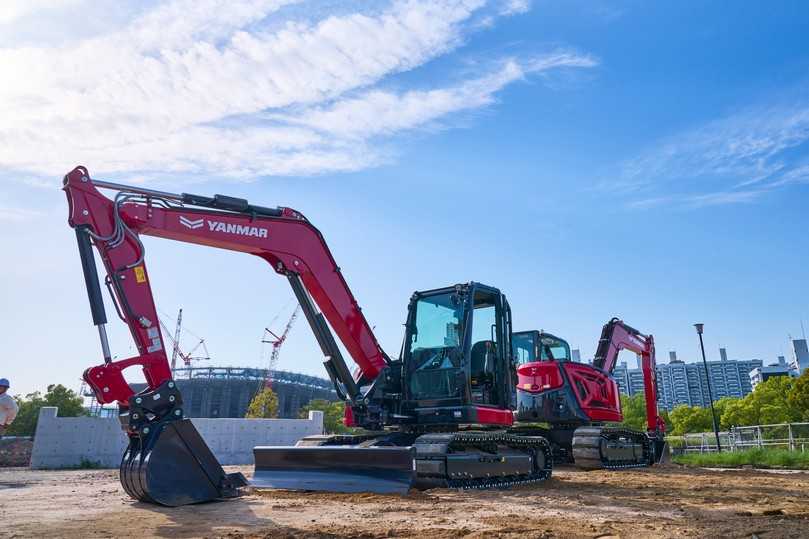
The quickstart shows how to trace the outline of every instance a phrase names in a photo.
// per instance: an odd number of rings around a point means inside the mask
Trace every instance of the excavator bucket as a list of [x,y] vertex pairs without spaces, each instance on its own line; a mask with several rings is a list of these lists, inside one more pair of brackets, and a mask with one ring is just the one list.
[[241,472],[227,475],[190,420],[183,419],[164,423],[148,433],[130,437],[130,443],[123,456],[120,468],[120,480],[127,493],[138,500],[172,507],[240,496],[240,488],[248,484]]
[[251,486],[259,488],[340,492],[406,493],[413,483],[415,476],[413,447],[401,447],[301,446],[291,447],[258,446],[254,448],[255,470]]

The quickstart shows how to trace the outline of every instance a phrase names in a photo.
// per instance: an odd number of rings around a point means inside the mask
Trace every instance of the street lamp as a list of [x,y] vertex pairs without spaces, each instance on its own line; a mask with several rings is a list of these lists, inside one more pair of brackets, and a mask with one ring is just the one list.
[[703,332],[704,324],[700,323],[693,324],[694,325],[699,336],[701,350],[703,362],[705,369],[711,412],[712,419],[716,440],[718,452],[722,451],[717,420],[713,402],[712,390],[709,371],[705,354],[703,339]]

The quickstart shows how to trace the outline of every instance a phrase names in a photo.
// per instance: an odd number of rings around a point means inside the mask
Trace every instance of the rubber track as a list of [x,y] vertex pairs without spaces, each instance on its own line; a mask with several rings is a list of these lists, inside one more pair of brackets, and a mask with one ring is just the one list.
[[449,477],[421,476],[417,478],[417,482],[425,484],[430,488],[438,487],[468,489],[494,489],[541,482],[551,478],[553,460],[550,443],[544,438],[536,437],[518,436],[504,432],[491,433],[485,432],[459,432],[455,433],[426,434],[421,436],[415,442],[417,460],[422,456],[440,456],[432,452],[424,454],[419,451],[420,446],[440,444],[446,444],[446,454],[458,452],[462,452],[471,447],[480,447],[484,444],[503,445],[517,449],[532,448],[542,452],[545,464],[544,468],[529,475],[458,479]]
[[[614,470],[649,467],[652,459],[652,444],[646,434],[635,430],[611,427],[581,427],[574,432],[573,443],[574,466],[584,469],[603,469]],[[631,437],[643,444],[643,461],[632,460],[612,461],[604,459],[585,458],[581,456],[582,451],[592,450],[600,451],[599,445],[593,444],[583,445],[575,443],[578,437],[583,436],[607,440],[616,435],[621,435]]]

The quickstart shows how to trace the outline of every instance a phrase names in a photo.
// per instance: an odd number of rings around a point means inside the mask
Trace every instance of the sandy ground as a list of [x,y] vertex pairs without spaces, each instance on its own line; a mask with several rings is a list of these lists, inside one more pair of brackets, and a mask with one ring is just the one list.
[[[321,537],[418,537],[423,539],[467,537],[558,537],[563,538],[662,537],[809,537],[809,474],[771,474],[754,471],[719,471],[695,470],[669,465],[648,470],[612,472],[585,472],[561,469],[547,483],[504,491],[471,491],[435,490],[400,496],[332,494],[279,491],[254,492],[240,499],[178,508],[166,508],[133,502],[121,490],[114,470],[34,471],[23,469],[0,469],[0,537],[226,537],[230,538]],[[247,473],[250,468],[229,468]]]

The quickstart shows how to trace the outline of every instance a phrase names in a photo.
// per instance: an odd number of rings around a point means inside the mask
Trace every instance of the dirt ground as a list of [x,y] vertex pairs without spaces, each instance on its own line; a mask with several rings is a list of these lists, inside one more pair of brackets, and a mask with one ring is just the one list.
[[[670,465],[648,470],[612,472],[585,472],[561,469],[545,484],[502,491],[471,491],[435,490],[402,496],[305,493],[282,491],[255,492],[236,500],[170,509],[131,501],[121,490],[115,470],[34,471],[20,468],[0,470],[0,537],[225,537],[229,538],[322,537],[418,537],[422,539],[468,537],[606,538],[611,537],[809,537],[809,474],[776,474],[753,471],[718,471],[696,470]],[[249,475],[249,468],[233,467],[228,471],[240,470]]]

